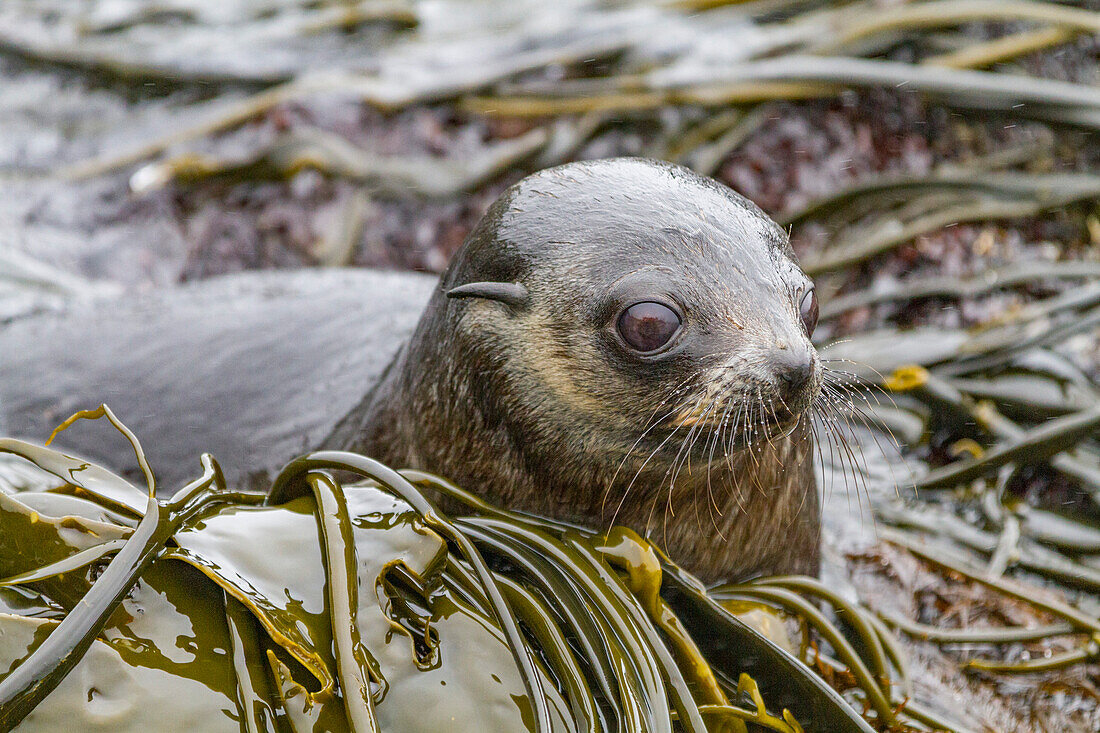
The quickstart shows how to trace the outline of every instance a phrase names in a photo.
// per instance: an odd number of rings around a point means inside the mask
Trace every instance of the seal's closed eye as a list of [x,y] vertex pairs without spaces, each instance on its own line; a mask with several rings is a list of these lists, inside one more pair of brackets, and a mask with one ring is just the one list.
[[477,282],[451,288],[447,293],[448,298],[462,298],[479,297],[498,301],[517,308],[525,307],[529,300],[529,294],[527,288],[518,283],[492,282]]

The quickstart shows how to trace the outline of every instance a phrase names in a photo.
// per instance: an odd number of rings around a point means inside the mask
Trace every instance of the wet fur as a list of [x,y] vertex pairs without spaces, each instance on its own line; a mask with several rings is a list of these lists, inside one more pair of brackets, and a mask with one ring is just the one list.
[[[675,559],[707,580],[736,579],[763,573],[817,572],[819,553],[819,511],[807,410],[819,392],[822,372],[798,318],[798,296],[808,282],[796,265],[785,234],[752,204],[716,183],[678,167],[635,159],[575,164],[534,174],[503,195],[479,224],[444,275],[414,335],[378,383],[325,440],[325,447],[360,451],[392,464],[430,470],[509,508],[566,518],[598,528],[623,523],[655,539]],[[637,358],[616,344],[612,328],[615,304],[667,291],[686,311],[683,341],[661,358]],[[780,398],[770,359],[797,350],[814,358],[816,379],[787,406]],[[448,289],[479,282],[521,283],[530,295],[526,304],[474,297],[447,299]]]

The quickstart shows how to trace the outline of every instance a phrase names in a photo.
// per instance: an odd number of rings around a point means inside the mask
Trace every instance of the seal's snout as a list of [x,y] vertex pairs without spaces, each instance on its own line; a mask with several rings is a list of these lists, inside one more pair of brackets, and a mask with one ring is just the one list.
[[795,394],[806,386],[813,374],[813,361],[808,353],[797,358],[785,359],[778,364],[776,369],[783,391],[789,395]]
[[780,398],[785,408],[791,412],[796,413],[805,409],[812,400],[817,367],[815,356],[811,348],[787,348],[774,350],[769,359],[769,364],[775,376]]

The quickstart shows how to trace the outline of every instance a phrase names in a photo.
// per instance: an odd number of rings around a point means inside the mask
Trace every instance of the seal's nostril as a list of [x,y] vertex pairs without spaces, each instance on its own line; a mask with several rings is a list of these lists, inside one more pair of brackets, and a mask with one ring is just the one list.
[[778,352],[773,358],[774,369],[785,397],[793,396],[809,382],[814,372],[814,367],[812,354],[795,350],[789,350],[785,352]]

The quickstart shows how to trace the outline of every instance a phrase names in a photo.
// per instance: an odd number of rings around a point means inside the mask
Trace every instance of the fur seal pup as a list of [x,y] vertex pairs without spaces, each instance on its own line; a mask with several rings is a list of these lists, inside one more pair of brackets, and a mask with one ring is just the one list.
[[[41,439],[69,412],[105,401],[143,440],[162,483],[171,488],[194,472],[196,455],[209,450],[238,482],[245,470],[273,471],[295,454],[318,446],[359,451],[389,464],[433,471],[501,505],[604,527],[618,522],[649,536],[678,562],[707,580],[736,579],[763,573],[817,572],[820,530],[807,412],[822,388],[822,368],[809,339],[817,319],[813,285],[798,267],[786,234],[754,205],[728,188],[683,168],[639,159],[613,159],[569,164],[535,173],[503,193],[472,232],[441,279],[362,272],[234,276],[72,313],[23,319],[0,331],[0,396],[9,432]],[[119,469],[131,463],[127,446],[82,427],[62,435],[69,448]]]

